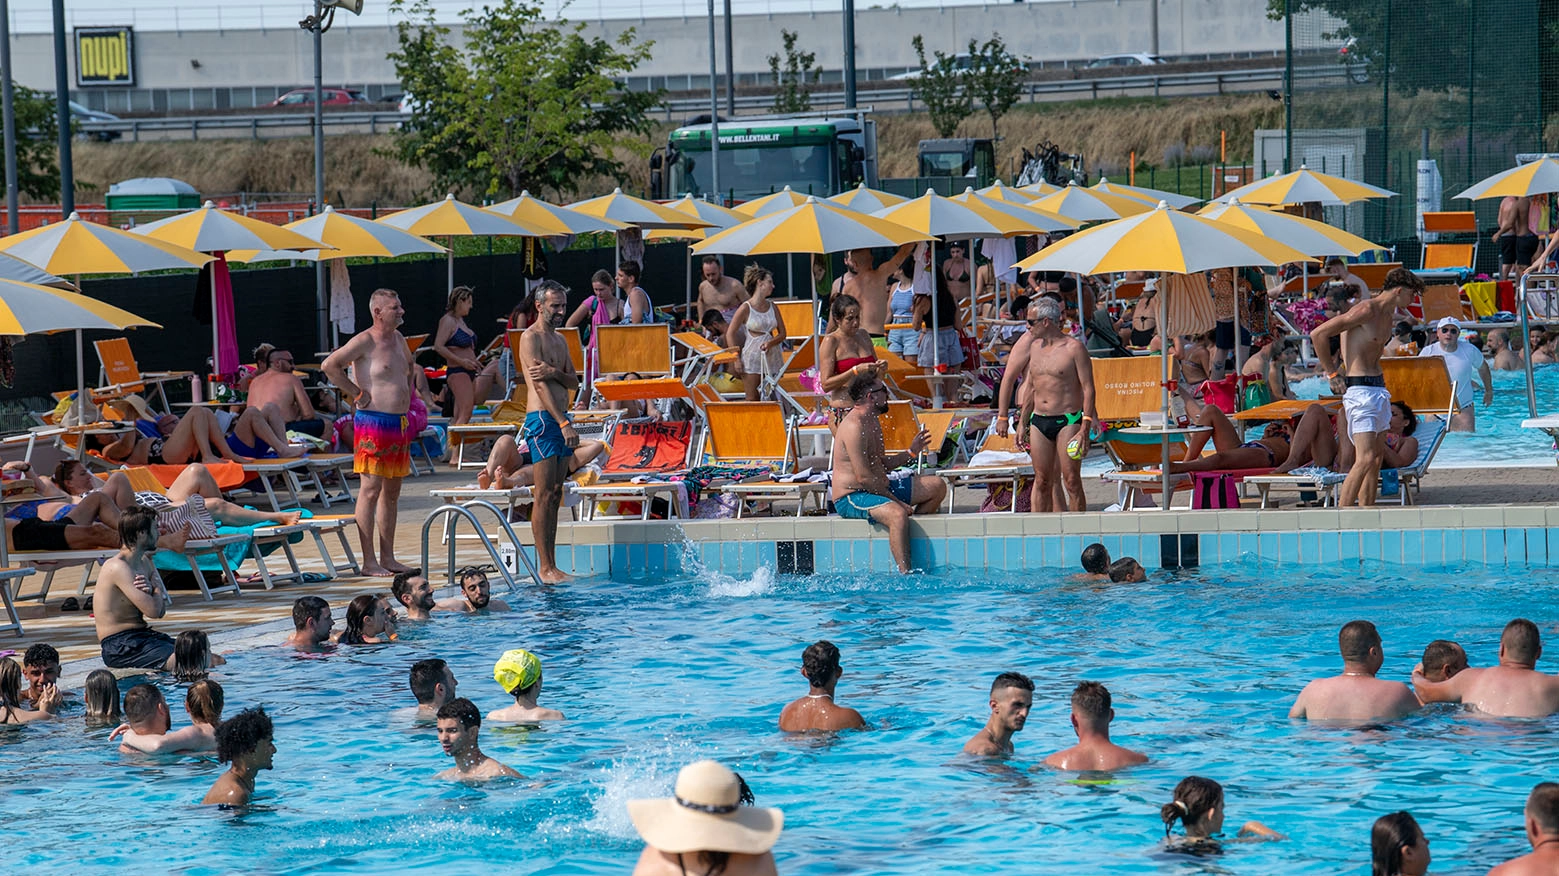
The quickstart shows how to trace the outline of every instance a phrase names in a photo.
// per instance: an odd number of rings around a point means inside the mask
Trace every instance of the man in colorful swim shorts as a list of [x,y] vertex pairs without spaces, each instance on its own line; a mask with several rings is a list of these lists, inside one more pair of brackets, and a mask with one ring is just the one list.
[[[1343,403],[1348,429],[1355,447],[1355,459],[1340,492],[1339,506],[1366,506],[1375,504],[1380,470],[1391,419],[1390,393],[1385,386],[1380,361],[1385,344],[1391,339],[1395,312],[1426,287],[1421,279],[1407,269],[1397,268],[1387,273],[1382,294],[1361,301],[1342,314],[1317,326],[1310,334],[1321,368],[1329,376],[1344,375],[1347,387]],[[1340,335],[1343,366],[1339,369],[1334,364],[1330,341]]]
[[912,440],[909,451],[887,459],[879,416],[888,411],[888,391],[875,370],[869,370],[851,380],[846,389],[852,408],[842,419],[837,430],[831,495],[839,514],[846,519],[872,520],[887,527],[891,551],[901,572],[909,572],[909,517],[913,514],[933,514],[946,495],[946,485],[939,477],[924,475],[913,475],[890,481],[886,472],[914,460],[926,447],[929,435],[924,429]]
[[528,390],[528,408],[522,433],[533,461],[535,481],[533,510],[531,520],[540,580],[555,584],[570,578],[556,567],[554,552],[558,513],[569,462],[580,440],[566,414],[569,391],[580,386],[566,343],[556,330],[566,316],[567,289],[554,281],[545,281],[535,289],[538,317],[521,335],[518,354]]
[[[365,576],[389,576],[411,568],[396,561],[393,554],[398,501],[403,478],[410,473],[410,441],[407,414],[414,384],[413,364],[405,338],[398,330],[405,314],[397,292],[378,288],[369,299],[373,326],[357,335],[328,357],[321,367],[329,380],[357,402],[354,417],[355,471],[362,476],[354,515],[363,553],[362,571]],[[355,382],[348,374],[348,367],[360,379]]]

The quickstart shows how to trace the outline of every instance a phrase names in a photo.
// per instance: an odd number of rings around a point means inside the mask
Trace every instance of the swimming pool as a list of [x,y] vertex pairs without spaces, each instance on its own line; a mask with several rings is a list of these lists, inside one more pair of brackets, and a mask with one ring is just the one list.
[[[1064,572],[775,576],[594,580],[525,595],[512,615],[448,617],[404,631],[404,642],[304,660],[272,647],[234,654],[218,676],[227,689],[227,712],[262,702],[276,719],[276,770],[261,775],[257,808],[242,816],[195,806],[220,769],[191,759],[143,760],[118,755],[99,731],[83,735],[80,717],[43,729],[0,731],[0,817],[8,825],[8,872],[105,872],[129,867],[190,874],[411,872],[628,873],[641,847],[624,812],[627,798],[668,795],[678,767],[705,755],[720,758],[747,777],[761,804],[783,807],[788,824],[776,851],[781,873],[1365,873],[1370,823],[1378,814],[1412,809],[1432,837],[1436,874],[1473,874],[1525,848],[1519,810],[1551,754],[1559,721],[1484,722],[1444,709],[1384,728],[1358,731],[1302,726],[1284,715],[1305,680],[1338,671],[1336,628],[1356,616],[1375,619],[1385,639],[1387,675],[1404,678],[1428,639],[1453,636],[1486,666],[1505,621],[1526,614],[1549,632],[1554,618],[1529,613],[1559,596],[1555,575],[1546,569],[1488,570],[1475,566],[1403,570],[1367,562],[1363,574],[1238,562],[1099,590],[1066,582]],[[536,650],[547,664],[542,703],[566,711],[571,720],[544,730],[482,728],[483,750],[540,782],[475,789],[430,782],[448,764],[430,730],[411,725],[406,670],[417,658],[443,656],[484,713],[505,703],[490,674],[495,656],[511,646]],[[1196,772],[1226,785],[1231,829],[1253,817],[1290,836],[1286,842],[1236,846],[1217,860],[1160,856],[1158,809],[1178,779]],[[1121,774],[1113,784],[1081,784],[1030,767],[1070,741],[1067,698],[1077,680],[1103,680],[1115,695],[1117,742],[1152,753],[1155,762]],[[826,637],[843,649],[840,701],[860,709],[877,729],[831,739],[786,737],[774,729],[780,706],[806,690],[797,668],[804,645]],[[1010,766],[964,761],[958,749],[982,724],[990,678],[1012,668],[1036,679],[1036,704]],[[168,690],[182,724],[182,691]]]
[[[1433,463],[1434,467],[1550,466],[1555,462],[1554,441],[1541,431],[1521,428],[1521,422],[1530,416],[1528,412],[1524,371],[1494,371],[1494,394],[1493,407],[1483,407],[1481,391],[1476,394],[1477,433],[1448,433]],[[1538,415],[1559,411],[1559,365],[1539,365],[1533,372]],[[1293,389],[1299,398],[1317,399],[1327,388],[1326,382],[1318,376],[1293,382]]]

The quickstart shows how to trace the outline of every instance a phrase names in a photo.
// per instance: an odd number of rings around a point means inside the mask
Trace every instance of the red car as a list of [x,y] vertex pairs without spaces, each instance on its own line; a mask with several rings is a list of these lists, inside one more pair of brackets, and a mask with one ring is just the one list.
[[[322,106],[368,103],[368,98],[361,91],[338,88],[323,88],[322,93],[323,98]],[[289,91],[266,106],[274,108],[309,106],[313,104],[314,90],[310,88],[300,88]]]

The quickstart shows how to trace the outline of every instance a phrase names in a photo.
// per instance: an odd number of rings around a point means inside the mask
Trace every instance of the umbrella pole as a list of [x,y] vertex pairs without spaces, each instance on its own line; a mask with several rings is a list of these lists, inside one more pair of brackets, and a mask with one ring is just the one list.
[[1083,341],[1086,347],[1088,321],[1091,314],[1085,313],[1082,279],[1081,274],[1074,272],[1074,278],[1076,285],[1077,306],[1079,317],[1079,339]]
[[[1240,313],[1240,301],[1241,297],[1238,286],[1238,275],[1237,268],[1231,267],[1231,282],[1234,293],[1234,342],[1235,368],[1236,380],[1242,372],[1244,359],[1241,353],[1241,337],[1242,323]],[[1240,398],[1237,390],[1236,401]],[[1239,409],[1238,402],[1235,409]],[[1235,387],[1238,391],[1238,382]]]
[[447,264],[447,284],[446,295],[452,292],[454,287],[453,239],[448,239],[449,247],[446,260]]
[[1170,445],[1168,429],[1177,428],[1179,424],[1169,422],[1170,401],[1168,353],[1169,337],[1167,322],[1167,300],[1169,292],[1167,285],[1167,274],[1160,272],[1158,281],[1159,317],[1159,328],[1161,344],[1161,392],[1166,433],[1161,435],[1162,455],[1161,464],[1162,486],[1162,510],[1169,510],[1172,500],[1170,465]]
[[[1537,414],[1536,407],[1534,373],[1530,345],[1523,356],[1526,389],[1529,409],[1529,416],[1535,418]],[[1529,319],[1527,301],[1527,275],[1523,274],[1519,279],[1519,293],[1517,304],[1520,315],[1523,345],[1529,336]]]
[[689,246],[686,255],[686,301],[685,318],[693,319],[695,315],[693,307],[693,286],[692,263],[693,263],[691,246]]
[[[85,391],[83,339],[82,330],[76,329],[75,335],[77,374],[77,388],[78,392],[76,405],[78,426],[84,425],[86,398]],[[77,441],[77,459],[84,457],[85,443],[85,435],[80,435]]]
[[[939,336],[938,305],[939,281],[936,258],[936,239],[928,242],[930,268],[932,275],[931,317],[932,373],[936,374],[940,365],[939,352]],[[940,409],[943,404],[943,388],[940,380],[933,380],[933,409]]]

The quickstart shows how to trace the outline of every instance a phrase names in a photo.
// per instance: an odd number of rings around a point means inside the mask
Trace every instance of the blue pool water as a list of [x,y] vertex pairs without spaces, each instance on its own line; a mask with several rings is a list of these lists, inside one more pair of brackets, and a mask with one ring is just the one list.
[[[776,852],[782,873],[1136,873],[1327,874],[1367,872],[1369,825],[1378,814],[1412,809],[1432,837],[1436,874],[1475,874],[1524,849],[1520,810],[1532,783],[1549,778],[1559,721],[1483,721],[1444,707],[1390,726],[1357,731],[1290,723],[1285,711],[1308,678],[1337,672],[1336,628],[1354,617],[1374,618],[1385,636],[1386,675],[1404,678],[1427,640],[1444,635],[1463,641],[1475,665],[1491,661],[1501,626],[1514,615],[1532,616],[1551,636],[1557,577],[1547,569],[1273,567],[1250,562],[1100,590],[1067,582],[1065,573],[836,576],[733,579],[712,572],[678,580],[589,581],[515,596],[514,614],[444,618],[403,632],[403,642],[308,660],[271,648],[233,654],[221,673],[230,710],[262,702],[276,719],[276,770],[261,775],[257,808],[241,816],[196,805],[220,769],[199,759],[124,757],[77,716],[51,727],[0,731],[0,820],[7,826],[6,872],[349,873],[627,873],[641,848],[623,809],[627,798],[668,794],[679,766],[706,755],[726,761],[748,778],[761,804],[783,807],[787,826]],[[535,781],[477,788],[435,783],[430,776],[449,765],[430,729],[412,726],[405,672],[417,658],[443,656],[484,712],[505,703],[490,674],[497,653],[516,646],[536,650],[547,664],[542,702],[571,716],[544,731],[483,726],[482,748]],[[1223,782],[1231,827],[1255,818],[1290,836],[1286,842],[1233,846],[1217,860],[1163,856],[1158,809],[1179,779],[1194,772]],[[1070,744],[1067,697],[1079,679],[1104,680],[1115,694],[1117,741],[1150,753],[1155,761],[1098,785],[1032,768],[1048,753]],[[830,738],[792,738],[774,729],[780,706],[806,690],[797,668],[802,647],[824,637],[844,651],[840,701],[860,709],[877,729]],[[969,761],[957,752],[984,720],[989,679],[1012,668],[1036,679],[1036,705],[1010,764]],[[175,716],[183,723],[182,691],[168,686]]]
[[[1432,464],[1437,467],[1459,467],[1553,465],[1555,460],[1554,442],[1542,431],[1521,428],[1521,421],[1529,417],[1524,371],[1494,371],[1493,376],[1495,393],[1492,408],[1483,406],[1481,390],[1476,396],[1477,433],[1449,433]],[[1540,365],[1535,368],[1534,381],[1538,415],[1559,413],[1559,365]],[[1320,376],[1293,382],[1294,393],[1300,398],[1317,399],[1328,387]]]

